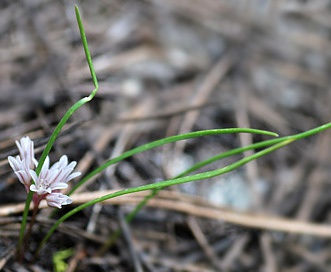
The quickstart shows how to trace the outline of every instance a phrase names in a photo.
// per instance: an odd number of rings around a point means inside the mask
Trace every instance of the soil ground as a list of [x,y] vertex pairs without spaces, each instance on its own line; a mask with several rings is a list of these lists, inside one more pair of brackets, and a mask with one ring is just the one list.
[[[42,206],[37,217],[23,263],[17,262],[15,256],[23,205],[27,194],[8,166],[7,157],[18,153],[15,141],[27,135],[34,140],[38,159],[55,126],[69,107],[93,89],[75,18],[73,1],[29,0],[16,1],[2,0],[0,4],[0,239],[0,271],[55,271],[52,257],[63,250],[72,248],[72,253],[65,261],[68,266],[65,271],[228,271],[302,272],[331,271],[330,236],[331,174],[330,167],[331,133],[327,131],[295,143],[221,177],[164,189],[128,224],[123,219],[147,193],[124,196],[83,210],[64,222],[53,235],[36,261],[32,263],[32,254],[55,219],[84,202],[117,190],[161,181],[172,177],[196,163],[221,152],[270,138],[245,134],[204,137],[161,147],[133,156],[110,168],[81,188],[73,197],[74,202],[51,217],[54,209]],[[326,0],[304,1],[147,0],[143,1],[87,0],[78,3],[82,16],[100,87],[94,100],[77,111],[68,122],[50,154],[53,163],[63,154],[78,162],[77,169],[85,175],[105,161],[139,145],[171,135],[213,128],[248,127],[274,131],[283,136],[305,131],[330,121],[331,2]],[[242,157],[236,157],[216,162],[200,171],[217,169]],[[104,247],[105,243],[119,228],[123,233],[110,247]]]

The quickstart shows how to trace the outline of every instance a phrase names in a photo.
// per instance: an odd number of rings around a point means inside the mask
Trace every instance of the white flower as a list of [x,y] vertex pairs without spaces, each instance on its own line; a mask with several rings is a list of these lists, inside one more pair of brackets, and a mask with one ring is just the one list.
[[35,192],[33,198],[35,205],[39,206],[39,202],[45,198],[49,206],[61,208],[62,205],[66,205],[72,203],[72,200],[67,196],[58,191],[68,187],[68,182],[82,173],[76,172],[72,173],[77,163],[74,161],[68,164],[68,159],[66,155],[63,155],[60,160],[50,167],[49,157],[46,158],[39,175],[33,170],[38,164],[34,156],[34,150],[33,143],[29,137],[23,137],[20,142],[16,141],[20,154],[21,155],[15,158],[9,155],[8,159],[9,163],[20,182],[24,184],[27,192],[31,191]]
[[67,188],[68,186],[66,182],[65,182],[61,179],[61,175],[62,169],[58,168],[53,168],[49,169],[49,157],[47,156],[44,163],[40,173],[38,177],[37,173],[33,170],[30,170],[30,176],[31,174],[33,181],[34,179],[34,184],[31,184],[30,189],[30,190],[35,192],[39,195],[42,195],[48,193],[52,193],[52,191]]
[[32,168],[37,164],[37,161],[35,160],[34,153],[34,144],[28,136],[26,137],[21,138],[20,143],[17,141],[15,141],[16,144],[19,150],[21,158],[25,161],[27,167]]
[[68,163],[68,159],[66,155],[63,155],[58,162],[55,163],[50,169],[50,171],[55,171],[57,170],[61,172],[57,178],[58,180],[61,179],[62,179],[62,181],[66,183],[82,174],[79,172],[75,172],[71,174],[71,173],[74,169],[77,163],[74,161],[69,164]]
[[30,169],[33,169],[37,164],[37,162],[34,156],[34,146],[33,141],[31,141],[29,137],[24,137],[19,141],[21,142],[16,141],[16,144],[19,150],[20,154],[20,156],[12,157],[14,156],[9,156],[8,159],[10,165],[16,175],[21,183],[25,186],[27,193],[29,190],[29,188],[31,181]]
[[71,198],[63,194],[59,193],[51,193],[46,196],[46,199],[48,206],[55,207],[59,208],[60,210],[62,205],[67,205],[72,203],[72,202]]
[[67,156],[63,155],[58,162],[54,164],[50,169],[49,166],[49,157],[47,157],[38,177],[36,172],[30,169],[30,173],[35,183],[30,185],[30,190],[37,193],[41,197],[46,199],[48,205],[51,206],[61,208],[61,205],[71,204],[71,200],[69,197],[58,192],[60,189],[64,189],[68,187],[68,182],[82,173],[79,172],[71,173],[76,165],[75,161],[68,164],[68,160]]

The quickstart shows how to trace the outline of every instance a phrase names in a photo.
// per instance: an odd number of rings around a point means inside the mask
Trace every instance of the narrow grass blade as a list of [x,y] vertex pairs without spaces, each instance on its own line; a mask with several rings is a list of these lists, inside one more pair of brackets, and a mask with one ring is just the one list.
[[199,180],[207,179],[227,173],[251,161],[261,157],[274,151],[284,146],[289,144],[294,141],[294,139],[290,139],[274,145],[250,156],[242,159],[228,166],[215,170],[197,174],[195,175],[183,177],[167,180],[162,182],[145,185],[133,188],[124,189],[114,193],[106,195],[83,204],[77,207],[61,217],[51,228],[46,235],[42,241],[36,252],[36,256],[43,246],[60,224],[73,215],[82,210],[88,207],[103,201],[120,196],[137,192],[149,190],[160,189],[171,186]]
[[90,179],[108,167],[125,159],[131,156],[151,149],[160,146],[174,142],[183,140],[205,136],[215,135],[222,134],[248,133],[255,134],[260,134],[277,137],[278,134],[269,131],[253,129],[245,128],[228,128],[226,129],[216,129],[199,131],[178,135],[172,136],[152,142],[146,144],[130,150],[117,157],[110,160],[106,162],[102,165],[91,172],[86,176],[70,190],[69,195],[70,195],[81,186]]
[[[90,94],[90,95],[81,99],[77,102],[67,111],[58,124],[54,130],[43,152],[39,161],[35,172],[39,175],[44,162],[50,151],[55,141],[62,129],[65,124],[74,112],[78,110],[82,106],[86,103],[92,100],[96,93],[98,89],[98,83],[91,57],[84,29],[78,7],[76,5],[75,8],[76,16],[78,24],[85,53],[91,74],[93,83],[95,88]],[[23,213],[22,222],[20,230],[20,235],[18,245],[19,251],[22,246],[29,208],[32,200],[33,192],[30,191],[25,204],[25,208]]]

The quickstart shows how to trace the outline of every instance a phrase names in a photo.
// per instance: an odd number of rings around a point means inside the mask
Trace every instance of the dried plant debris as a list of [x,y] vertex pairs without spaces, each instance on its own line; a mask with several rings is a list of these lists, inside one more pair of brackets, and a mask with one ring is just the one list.
[[[18,184],[6,160],[8,156],[18,156],[14,141],[27,134],[33,140],[37,159],[49,136],[63,114],[73,103],[93,89],[76,25],[72,1],[26,0],[22,1],[1,1],[0,6],[0,159],[0,268],[4,271],[53,271],[52,255],[71,247],[74,253],[65,261],[71,271],[330,271],[330,230],[326,227],[330,222],[330,131],[305,139],[225,176],[178,187],[162,192],[127,225],[122,218],[143,198],[134,196],[85,210],[61,225],[37,263],[23,266],[15,262],[14,256],[25,192]],[[330,121],[331,111],[330,73],[331,45],[329,37],[331,33],[331,2],[326,0],[306,1],[257,1],[193,0],[97,1],[87,0],[80,3],[88,40],[101,88],[93,103],[81,109],[71,118],[50,154],[51,161],[56,161],[63,152],[73,161],[78,161],[77,170],[83,175],[106,160],[138,145],[170,135],[203,129],[233,127],[248,127],[271,130],[283,135],[296,133]],[[74,204],[83,203],[91,195],[154,182],[168,178],[198,162],[218,153],[263,139],[259,136],[248,137],[224,135],[196,139],[139,154],[106,171],[77,194],[72,196]],[[37,244],[54,220],[45,206],[41,206],[33,232]],[[102,245],[119,227],[124,230],[121,237],[108,249],[102,251]],[[233,161],[216,162],[218,168]]]

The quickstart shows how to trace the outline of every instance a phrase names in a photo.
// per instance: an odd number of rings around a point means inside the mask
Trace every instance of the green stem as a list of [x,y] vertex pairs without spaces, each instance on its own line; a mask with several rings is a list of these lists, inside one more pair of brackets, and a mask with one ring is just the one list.
[[[283,141],[289,139],[300,139],[311,135],[321,131],[329,128],[331,124],[327,124],[316,128],[306,132],[292,136],[288,136],[280,138],[265,141],[249,145],[249,146],[233,149],[229,151],[222,153],[203,161],[196,164],[190,168],[186,170],[174,178],[177,178],[188,175],[188,174],[201,168],[218,160],[234,155],[240,154],[246,151],[261,148],[275,144]],[[154,189],[149,195],[145,196],[143,200],[139,203],[137,205],[134,210],[129,213],[126,217],[126,221],[129,223],[136,215],[147,203],[151,199],[162,189]],[[103,254],[115,241],[119,236],[122,230],[117,229],[107,240],[98,252],[97,255],[99,256]]]
[[169,186],[181,184],[194,181],[206,179],[221,175],[229,172],[249,162],[274,151],[294,141],[296,139],[290,139],[285,141],[284,141],[252,155],[248,157],[242,159],[228,166],[215,170],[207,172],[197,174],[190,176],[167,180],[162,182],[145,185],[133,188],[124,189],[117,192],[106,195],[83,204],[70,211],[66,214],[61,217],[51,228],[46,235],[40,244],[35,254],[38,255],[40,250],[52,234],[57,228],[60,224],[73,215],[82,210],[88,207],[109,199],[128,194],[149,190],[161,189]]
[[[89,96],[83,98],[77,102],[72,106],[70,108],[65,114],[60,121],[54,130],[42,154],[37,166],[36,171],[37,175],[39,175],[45,160],[49,153],[55,141],[62,129],[65,124],[74,112],[78,110],[82,106],[93,99],[98,89],[98,83],[97,79],[93,65],[84,29],[78,7],[75,5],[75,11],[78,24],[85,53],[92,79],[95,89],[91,92]],[[20,230],[20,234],[18,246],[18,252],[21,252],[21,250],[27,219],[29,208],[32,200],[33,192],[30,191],[27,197],[23,214],[21,227]]]
[[[166,138],[152,142],[130,150],[115,158],[108,161],[101,166],[92,171],[73,187],[69,193],[69,195],[71,194],[86,182],[93,177],[111,165],[116,163],[133,155],[168,143],[193,138],[209,135],[221,134],[230,133],[240,133],[244,132],[249,133],[255,133],[264,134],[272,136],[277,136],[277,134],[270,132],[261,130],[257,130],[234,128],[229,129],[220,129],[201,131],[189,133],[181,135],[177,135]],[[273,145],[289,139],[293,139],[297,140],[305,138],[331,128],[331,123],[328,123],[321,126],[315,128],[295,135],[287,136],[275,139],[268,140],[258,143],[242,148],[231,150],[232,154],[236,154],[244,152],[244,151]],[[204,163],[207,164],[219,159],[218,157],[214,157],[209,159],[202,163],[198,168],[202,167]]]
[[[261,148],[279,143],[290,139],[294,139],[298,140],[312,135],[327,129],[331,127],[331,123],[330,123],[296,135],[282,137],[276,139],[268,140],[250,145],[245,147],[238,148],[219,154],[213,157],[201,162],[196,164],[192,167],[183,172],[179,175],[174,178],[182,177],[207,165],[221,159],[234,155],[240,154],[246,151]],[[155,189],[147,196],[136,206],[134,210],[130,212],[126,218],[126,222],[130,222],[136,215],[147,203],[151,199],[162,189]],[[111,246],[121,233],[120,228],[109,237],[105,243],[98,252],[97,255],[100,256],[104,252]]]
[[[201,168],[218,160],[235,155],[240,154],[246,151],[264,147],[269,146],[276,143],[284,141],[284,138],[277,138],[277,139],[261,142],[244,147],[233,149],[229,151],[222,153],[203,161],[196,164],[173,178],[177,178],[185,176],[192,172],[197,170]],[[137,204],[133,211],[128,214],[125,219],[129,224],[139,211],[147,204],[149,200],[156,196],[161,189],[154,189],[149,195],[145,196],[143,200]],[[100,256],[114,243],[121,233],[121,229],[117,229],[106,241],[97,253],[96,256]]]
[[170,143],[178,141],[183,140],[205,136],[224,134],[245,133],[260,134],[277,137],[278,134],[269,131],[253,129],[245,128],[229,128],[225,129],[217,129],[198,131],[179,135],[171,136],[170,137],[154,141],[130,150],[117,157],[110,160],[106,162],[91,172],[87,175],[71,189],[68,195],[70,195],[86,182],[93,177],[101,172],[108,167],[138,153],[146,151],[154,148],[160,146]]

